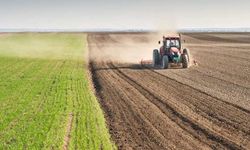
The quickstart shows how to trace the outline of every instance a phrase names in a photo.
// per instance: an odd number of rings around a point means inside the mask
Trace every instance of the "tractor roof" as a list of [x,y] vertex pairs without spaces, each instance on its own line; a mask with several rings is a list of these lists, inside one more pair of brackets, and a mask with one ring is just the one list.
[[174,36],[163,36],[163,39],[180,39],[180,36],[176,35]]

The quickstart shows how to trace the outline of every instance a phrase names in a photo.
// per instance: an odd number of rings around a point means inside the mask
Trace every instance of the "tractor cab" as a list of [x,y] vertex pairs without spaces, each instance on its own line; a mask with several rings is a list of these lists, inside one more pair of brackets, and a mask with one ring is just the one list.
[[175,47],[179,49],[181,48],[181,44],[180,39],[179,37],[163,37],[163,45],[166,49],[167,48]]
[[160,49],[160,57],[164,57],[162,56],[167,55],[169,60],[169,61],[177,63],[181,61],[181,41],[179,37],[167,37],[163,36],[163,44]]
[[175,52],[182,52],[180,51],[181,49],[181,42],[180,37],[167,37],[163,36],[163,44],[160,49],[161,52],[159,53],[162,55],[166,54],[171,52],[171,50]]
[[[181,38],[180,36],[163,36],[163,41],[162,45],[159,50],[155,49],[153,52],[153,66],[161,65],[164,69],[168,68],[168,64],[182,64],[183,68],[187,68],[189,65],[189,53],[188,49],[183,49],[182,51]],[[160,44],[161,44],[160,40],[159,43]]]

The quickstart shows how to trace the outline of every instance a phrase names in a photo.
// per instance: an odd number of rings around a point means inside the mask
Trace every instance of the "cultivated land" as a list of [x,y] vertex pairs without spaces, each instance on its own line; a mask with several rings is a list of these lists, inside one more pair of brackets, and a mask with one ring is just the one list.
[[97,54],[104,54],[110,52],[119,58],[124,51],[131,52],[138,52],[140,47],[144,47],[145,53],[151,53],[152,49],[145,49],[144,45],[153,42],[150,34],[107,34],[89,34],[88,39],[90,50],[90,55],[94,58],[91,63],[92,70],[96,89],[109,126],[110,133],[120,149],[127,149],[131,148],[138,149],[250,149],[250,42],[250,34],[185,34],[186,45],[190,50],[193,57],[198,63],[198,66],[193,66],[188,69],[176,69],[162,70],[143,67],[135,63],[122,63],[116,59],[115,61],[106,57],[94,56]]
[[0,128],[0,149],[95,149],[112,149],[113,145],[110,140],[110,137],[106,128],[103,114],[89,84],[86,57],[86,36],[82,34],[1,34],[0,37]]

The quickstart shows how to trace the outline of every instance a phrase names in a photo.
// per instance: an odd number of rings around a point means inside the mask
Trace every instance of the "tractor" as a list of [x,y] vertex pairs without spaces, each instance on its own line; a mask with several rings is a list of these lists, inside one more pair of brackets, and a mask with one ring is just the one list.
[[[153,67],[161,66],[162,69],[166,69],[173,64],[180,66],[182,65],[183,68],[188,68],[190,63],[190,55],[189,50],[185,48],[183,49],[182,50],[181,37],[180,35],[178,36],[163,36],[162,46],[161,46],[159,50],[158,49],[154,49],[153,52]],[[157,43],[161,44],[161,40]]]

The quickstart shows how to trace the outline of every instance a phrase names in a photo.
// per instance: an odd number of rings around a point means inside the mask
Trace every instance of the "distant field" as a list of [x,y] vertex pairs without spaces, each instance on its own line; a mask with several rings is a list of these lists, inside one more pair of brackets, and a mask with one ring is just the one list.
[[103,114],[95,97],[89,87],[89,83],[87,73],[87,64],[84,60],[87,45],[86,42],[86,36],[81,34],[30,34],[4,34],[0,35],[0,128],[0,149],[62,149],[63,147],[67,149],[111,149],[114,147],[107,130]]

